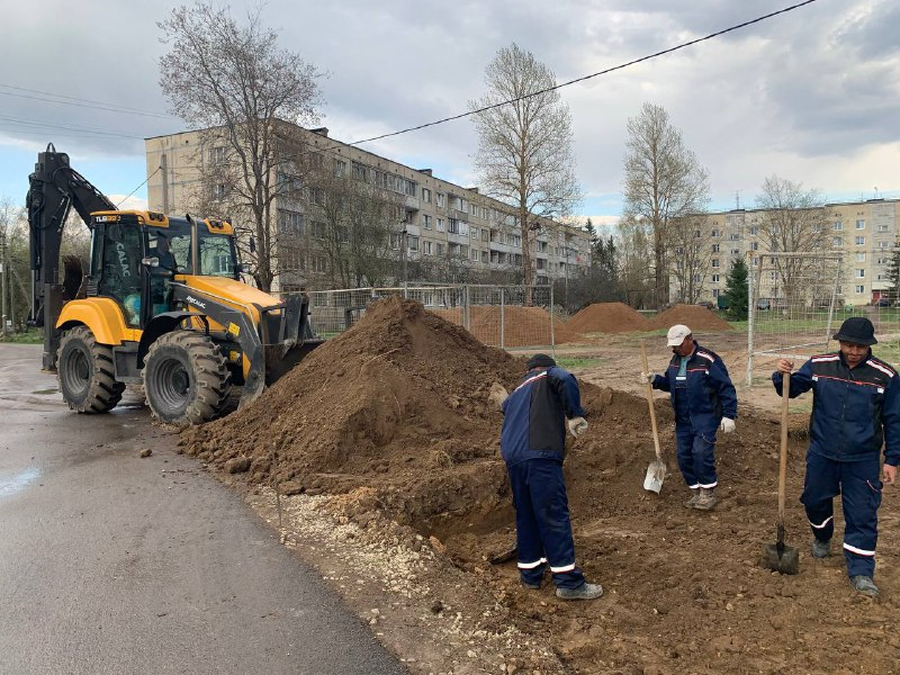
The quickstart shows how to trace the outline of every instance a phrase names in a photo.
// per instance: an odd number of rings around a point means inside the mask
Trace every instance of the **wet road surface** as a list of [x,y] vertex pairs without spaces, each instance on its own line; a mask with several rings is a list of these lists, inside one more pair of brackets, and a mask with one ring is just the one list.
[[[90,416],[71,413],[61,399],[54,376],[40,373],[40,346],[0,344],[0,580],[0,673],[88,675],[144,673],[288,674],[389,674],[406,672],[323,584],[316,573],[296,559],[237,496],[202,471],[197,461],[174,453],[174,438],[151,424],[148,412],[132,396],[108,415]],[[139,458],[144,448],[152,449],[151,457]]]

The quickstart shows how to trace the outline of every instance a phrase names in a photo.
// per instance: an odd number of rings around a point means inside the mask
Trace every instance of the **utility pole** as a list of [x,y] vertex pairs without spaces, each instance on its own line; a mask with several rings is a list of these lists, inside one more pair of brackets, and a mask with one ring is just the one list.
[[0,322],[3,322],[0,326],[0,335],[6,335],[7,316],[8,274],[7,268],[6,239],[5,226],[0,232],[0,299],[2,299],[2,306],[0,306]]
[[402,228],[401,239],[402,266],[403,284],[403,293],[405,299],[408,294],[408,234],[406,224],[405,222],[401,223]]

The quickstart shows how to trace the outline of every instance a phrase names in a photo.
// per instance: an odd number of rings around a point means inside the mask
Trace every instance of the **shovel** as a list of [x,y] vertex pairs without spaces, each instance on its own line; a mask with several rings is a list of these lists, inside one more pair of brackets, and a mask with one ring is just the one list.
[[784,540],[785,531],[784,527],[785,493],[787,456],[788,420],[788,407],[790,384],[790,373],[785,373],[783,379],[783,393],[781,423],[781,437],[779,471],[777,538],[776,543],[766,546],[763,553],[763,566],[778,573],[793,575],[799,573],[799,556],[796,548],[785,545]]
[[[654,404],[653,402],[652,385],[648,382],[646,386],[650,417],[656,458],[649,464],[643,485],[644,489],[659,494],[668,471],[667,466],[662,456],[658,435]],[[643,372],[648,373],[649,369],[645,346],[643,341],[640,346]]]

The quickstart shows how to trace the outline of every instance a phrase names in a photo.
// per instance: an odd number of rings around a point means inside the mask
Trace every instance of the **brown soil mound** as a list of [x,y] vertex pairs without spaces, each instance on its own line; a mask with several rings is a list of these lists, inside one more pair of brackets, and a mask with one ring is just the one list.
[[730,330],[731,326],[712,311],[702,306],[682,304],[677,304],[654,317],[649,323],[648,330],[665,329],[676,324],[685,324],[694,331],[721,331]]
[[619,333],[649,330],[646,318],[629,306],[619,302],[611,302],[609,303],[594,303],[584,308],[574,315],[566,324],[566,328],[576,333],[602,332],[607,333]]
[[[521,589],[514,561],[492,566],[488,561],[514,543],[513,514],[504,465],[499,455],[500,413],[487,402],[488,389],[495,380],[511,389],[522,374],[524,361],[478,343],[469,333],[425,311],[419,304],[393,297],[372,306],[357,326],[317,349],[255,403],[223,420],[183,432],[184,449],[220,467],[239,455],[251,458],[250,483],[270,483],[275,475],[282,492],[346,492],[353,507],[347,516],[368,527],[380,512],[414,528],[471,575],[472,585],[488,589],[509,612],[519,631],[551,640],[568,673],[690,673],[699,675],[792,672],[816,673],[851,672],[885,675],[895,672],[897,643],[888,629],[895,624],[900,592],[900,546],[896,515],[883,507],[879,516],[886,541],[879,543],[881,598],[876,604],[850,590],[841,554],[819,561],[806,556],[810,532],[797,498],[802,487],[803,442],[792,441],[788,478],[787,543],[801,549],[801,574],[783,578],[759,566],[762,549],[775,539],[778,425],[742,409],[736,433],[721,438],[717,451],[721,503],[712,514],[685,509],[686,488],[670,456],[671,473],[660,496],[644,492],[641,482],[653,452],[645,398],[581,383],[590,427],[584,436],[571,444],[565,465],[579,566],[607,589],[603,598],[589,604],[556,601],[549,581],[540,592]],[[674,444],[671,406],[657,400],[662,446],[671,455]]]
[[[558,320],[554,324],[552,337],[549,312],[539,307],[508,306],[503,308],[503,338],[501,342],[501,308],[497,306],[470,306],[469,311],[470,333],[484,344],[514,348],[550,345],[554,340],[556,344],[575,342],[581,339],[580,335]],[[462,310],[436,309],[430,311],[453,323],[462,324]]]

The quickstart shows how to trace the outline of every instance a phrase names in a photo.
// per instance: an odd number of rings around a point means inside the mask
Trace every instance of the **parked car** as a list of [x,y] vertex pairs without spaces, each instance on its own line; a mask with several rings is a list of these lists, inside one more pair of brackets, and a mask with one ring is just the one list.
[[766,299],[760,299],[757,303],[757,309],[765,311],[771,309],[771,304],[770,300]]
[[889,298],[885,297],[880,297],[874,304],[879,307],[888,307],[892,304]]

